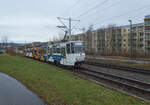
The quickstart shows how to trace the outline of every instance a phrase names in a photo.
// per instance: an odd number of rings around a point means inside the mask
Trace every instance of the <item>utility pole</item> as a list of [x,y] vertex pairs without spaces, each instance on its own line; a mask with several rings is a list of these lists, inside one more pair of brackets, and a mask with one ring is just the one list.
[[[79,20],[74,20],[69,17],[70,18],[65,18],[57,17],[57,18],[60,22],[62,25],[63,26],[57,26],[57,27],[62,29],[63,28],[67,29],[69,33],[69,41],[71,41],[71,37],[72,29],[72,21],[81,21]],[[68,26],[61,20],[65,20],[69,21],[69,26]],[[65,30],[64,30],[65,32],[67,31]]]
[[132,47],[133,47],[132,44],[132,20],[129,20],[130,24],[130,57],[132,58],[133,55],[132,50],[133,50]]
[[71,24],[71,18],[69,18],[69,39],[71,42],[71,33],[72,29]]

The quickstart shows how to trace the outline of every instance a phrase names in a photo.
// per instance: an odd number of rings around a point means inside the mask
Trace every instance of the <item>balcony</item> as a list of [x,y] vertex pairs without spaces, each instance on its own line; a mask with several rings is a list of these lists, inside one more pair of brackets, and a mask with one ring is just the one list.
[[144,32],[144,30],[142,29],[138,29],[138,32]]
[[146,42],[150,41],[150,38],[146,38],[145,40]]
[[146,45],[145,48],[150,48],[150,45]]
[[145,26],[150,26],[150,23],[145,23]]
[[150,30],[145,30],[145,33],[150,33]]
[[134,30],[131,32],[136,33],[137,33],[137,30]]

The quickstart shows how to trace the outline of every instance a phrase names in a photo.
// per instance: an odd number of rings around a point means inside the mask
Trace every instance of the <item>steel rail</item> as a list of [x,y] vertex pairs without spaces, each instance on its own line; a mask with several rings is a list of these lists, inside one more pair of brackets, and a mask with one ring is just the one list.
[[111,64],[101,63],[95,62],[91,62],[85,61],[85,64],[96,66],[101,67],[109,68],[113,69],[122,70],[126,71],[139,73],[143,74],[150,75],[150,70],[142,68],[132,67],[124,66]]
[[131,79],[127,78],[121,77],[114,75],[109,74],[95,71],[86,69],[80,69],[82,70],[78,71],[79,73],[92,77],[92,79],[93,79],[99,82],[107,85],[108,83],[110,87],[116,87],[116,89],[121,89],[121,90],[133,95],[143,100],[149,101],[150,103],[150,83],[147,83]]

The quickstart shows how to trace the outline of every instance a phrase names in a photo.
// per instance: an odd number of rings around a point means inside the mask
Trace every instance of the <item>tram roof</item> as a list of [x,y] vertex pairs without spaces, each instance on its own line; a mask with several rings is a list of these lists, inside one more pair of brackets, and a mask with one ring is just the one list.
[[78,40],[76,41],[71,41],[61,42],[55,43],[50,45],[49,47],[53,46],[57,45],[55,46],[62,44],[73,43],[77,43],[81,42],[82,44],[83,41]]

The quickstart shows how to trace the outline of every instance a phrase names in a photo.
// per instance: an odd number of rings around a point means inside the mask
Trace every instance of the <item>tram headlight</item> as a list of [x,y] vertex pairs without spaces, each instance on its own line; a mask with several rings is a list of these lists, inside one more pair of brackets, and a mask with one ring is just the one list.
[[76,58],[76,61],[80,61],[80,58]]

